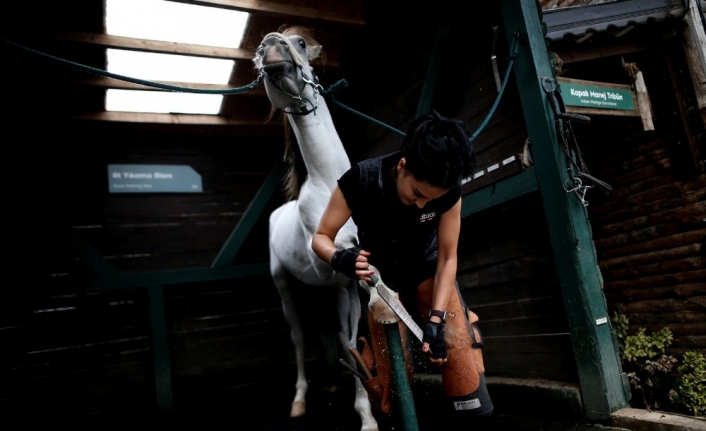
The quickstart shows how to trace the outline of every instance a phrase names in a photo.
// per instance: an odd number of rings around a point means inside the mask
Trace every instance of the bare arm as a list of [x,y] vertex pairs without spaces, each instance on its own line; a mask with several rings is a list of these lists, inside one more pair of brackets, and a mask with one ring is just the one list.
[[[451,295],[455,287],[455,283],[457,267],[457,252],[461,221],[461,198],[450,210],[441,215],[438,231],[438,248],[437,269],[434,283],[434,287],[432,303],[432,309],[442,310],[446,310]],[[441,321],[438,318],[432,317],[433,321]]]
[[352,213],[338,185],[332,193],[327,206],[324,212],[317,228],[313,235],[311,247],[314,251],[321,259],[330,264],[333,253],[337,250],[334,244],[334,240],[338,232],[350,217]]
[[[330,264],[333,255],[337,250],[334,244],[334,240],[339,231],[352,215],[352,211],[348,206],[344,196],[339,187],[337,186],[332,193],[327,206],[323,214],[319,224],[313,236],[311,246],[314,251],[321,259]],[[369,252],[361,250],[355,264],[357,275],[365,280],[369,281],[369,275],[367,259]]]

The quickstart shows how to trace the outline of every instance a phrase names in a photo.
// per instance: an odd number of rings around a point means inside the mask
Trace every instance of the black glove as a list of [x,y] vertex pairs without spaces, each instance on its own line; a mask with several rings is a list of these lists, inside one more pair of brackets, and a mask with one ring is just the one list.
[[337,250],[333,255],[331,261],[331,267],[335,270],[341,272],[348,277],[354,279],[360,278],[355,274],[357,258],[361,249],[360,247],[353,247],[348,249]]
[[447,352],[446,343],[444,337],[444,323],[438,323],[430,321],[424,326],[422,342],[429,344],[431,355],[433,357],[442,359],[447,357]]

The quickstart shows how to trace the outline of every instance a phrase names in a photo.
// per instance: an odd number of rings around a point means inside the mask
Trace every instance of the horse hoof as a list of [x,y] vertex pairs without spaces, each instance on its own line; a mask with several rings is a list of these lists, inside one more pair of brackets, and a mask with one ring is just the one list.
[[290,417],[300,417],[304,415],[306,411],[306,403],[302,401],[293,402],[290,413]]
[[368,305],[370,311],[372,312],[374,320],[378,323],[385,324],[389,324],[399,322],[401,319],[397,315],[381,298],[377,297],[376,300],[371,300]]

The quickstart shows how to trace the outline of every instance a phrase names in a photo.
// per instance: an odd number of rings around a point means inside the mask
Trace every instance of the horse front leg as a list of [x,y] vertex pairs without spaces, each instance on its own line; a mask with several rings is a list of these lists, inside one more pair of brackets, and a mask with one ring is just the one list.
[[[359,319],[361,315],[359,295],[356,282],[352,281],[345,288],[341,287],[339,291],[339,298],[338,309],[341,327],[339,337],[342,347],[344,359],[353,367],[357,366],[356,361],[350,353],[349,349],[356,349]],[[354,407],[361,420],[361,431],[379,431],[378,424],[372,412],[372,406],[366,390],[361,381],[358,377],[354,376],[355,384],[355,394]]]
[[290,334],[295,350],[297,376],[295,386],[295,395],[291,406],[290,417],[298,417],[303,416],[306,412],[306,397],[308,385],[305,373],[305,341],[299,316],[295,308],[291,285],[288,281],[288,275],[283,267],[273,260],[271,263],[271,273],[280,297],[284,316],[290,328]]

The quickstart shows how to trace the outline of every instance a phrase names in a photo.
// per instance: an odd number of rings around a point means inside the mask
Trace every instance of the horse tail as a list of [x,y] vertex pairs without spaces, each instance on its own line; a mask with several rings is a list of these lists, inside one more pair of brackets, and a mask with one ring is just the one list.
[[284,179],[283,190],[285,197],[285,202],[297,199],[303,180],[307,174],[306,168],[302,158],[299,146],[294,136],[287,116],[283,116],[285,143],[285,151],[284,158],[288,165],[287,172]]

